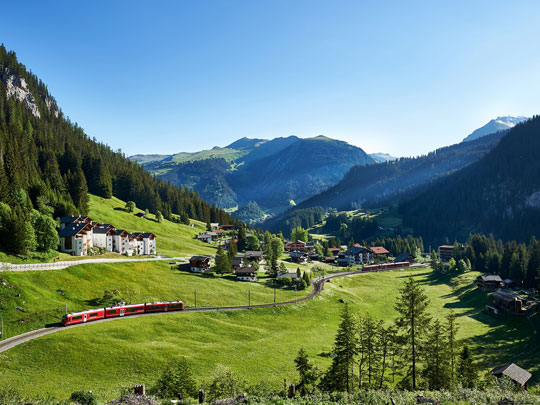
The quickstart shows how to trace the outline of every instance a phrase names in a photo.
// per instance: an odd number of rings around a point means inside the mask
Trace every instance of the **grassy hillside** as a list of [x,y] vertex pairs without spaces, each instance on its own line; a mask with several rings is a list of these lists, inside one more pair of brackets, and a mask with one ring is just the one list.
[[[130,232],[151,232],[155,234],[157,239],[157,251],[165,255],[176,256],[183,256],[197,254],[214,254],[216,250],[212,246],[194,239],[194,236],[206,230],[205,224],[198,221],[191,221],[195,226],[193,227],[164,220],[161,224],[157,222],[154,215],[150,214],[147,218],[143,219],[137,217],[132,213],[128,213],[124,209],[126,203],[114,197],[110,199],[105,199],[94,195],[90,195],[90,210],[89,215],[94,221],[113,224],[117,229],[124,229]],[[142,211],[137,209],[135,213]]]
[[[144,302],[162,300],[182,299],[187,306],[194,306],[194,290],[197,290],[197,306],[212,306],[247,305],[248,301],[247,291],[249,290],[252,304],[272,303],[274,291],[267,278],[262,275],[257,283],[249,283],[237,282],[232,275],[226,277],[199,275],[181,271],[165,262],[129,262],[131,263],[89,264],[74,266],[64,270],[0,273],[0,278],[6,285],[0,284],[0,299],[3,309],[5,336],[9,337],[59,321],[67,305],[70,312],[78,311],[106,305],[102,299],[105,290],[118,289],[122,298],[129,302],[130,295],[133,302]],[[295,298],[294,290],[279,288],[276,293],[278,300],[284,301]],[[298,292],[299,298],[308,291]],[[23,308],[24,312],[15,308]]]
[[[524,350],[532,341],[532,329],[527,319],[491,316],[482,310],[489,297],[472,286],[477,273],[466,273],[454,279],[438,279],[428,270],[408,270],[341,278],[327,284],[324,294],[313,301],[284,308],[238,312],[178,314],[90,325],[60,332],[17,347],[0,355],[0,367],[3,371],[3,385],[23,390],[29,394],[46,393],[59,398],[65,398],[74,390],[92,390],[103,399],[117,397],[120,389],[137,383],[154,384],[158,373],[170,359],[185,356],[193,368],[198,383],[207,377],[219,362],[231,367],[251,384],[264,380],[277,389],[282,386],[284,377],[290,382],[296,379],[293,360],[300,347],[303,346],[319,368],[325,369],[331,360],[322,355],[332,348],[343,300],[349,303],[353,311],[368,311],[376,318],[390,322],[395,318],[394,303],[399,289],[406,277],[414,275],[426,289],[431,301],[430,309],[434,317],[443,318],[452,307],[459,316],[458,322],[460,327],[458,338],[472,345],[476,353],[476,358],[483,369],[507,362],[514,355]],[[538,349],[517,364],[536,372],[539,361]]]

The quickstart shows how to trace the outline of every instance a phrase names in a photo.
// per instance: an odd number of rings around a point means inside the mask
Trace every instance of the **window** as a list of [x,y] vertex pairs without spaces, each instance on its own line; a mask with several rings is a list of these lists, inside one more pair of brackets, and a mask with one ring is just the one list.
[[99,315],[99,314],[97,311],[96,313],[92,313],[88,316],[91,317],[95,317]]
[[74,316],[70,319],[73,321],[82,319],[82,315],[78,316]]
[[117,314],[117,311],[115,310],[109,310],[105,313],[107,313],[107,315],[113,315]]

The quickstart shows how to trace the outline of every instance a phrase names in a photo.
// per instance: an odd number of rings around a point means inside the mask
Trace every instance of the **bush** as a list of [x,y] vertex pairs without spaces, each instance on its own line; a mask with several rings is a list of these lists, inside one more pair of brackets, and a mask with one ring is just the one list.
[[92,392],[90,392],[76,391],[71,394],[70,399],[71,402],[75,402],[82,405],[92,405],[97,404],[97,402]]

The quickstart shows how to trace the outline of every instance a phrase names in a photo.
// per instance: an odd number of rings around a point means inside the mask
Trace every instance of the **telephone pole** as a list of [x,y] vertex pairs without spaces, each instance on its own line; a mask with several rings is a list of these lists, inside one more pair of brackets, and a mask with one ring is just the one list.
[[248,290],[248,307],[250,307],[251,306],[250,301],[250,290]]
[[195,308],[197,308],[197,292],[198,291],[194,290],[194,294]]
[[3,321],[3,316],[4,315],[0,316],[0,340],[3,340],[4,338]]

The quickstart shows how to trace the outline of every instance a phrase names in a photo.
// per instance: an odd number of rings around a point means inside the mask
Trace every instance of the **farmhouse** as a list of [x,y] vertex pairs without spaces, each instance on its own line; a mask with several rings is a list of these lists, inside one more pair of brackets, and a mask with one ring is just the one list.
[[408,261],[406,262],[413,263],[414,261],[414,256],[411,254],[407,252],[405,252],[399,255],[394,259],[394,263],[403,262]]
[[262,251],[246,251],[245,255],[244,256],[245,260],[249,262],[255,262],[253,261],[259,262],[263,260],[264,254]]
[[257,269],[253,267],[242,267],[234,271],[234,273],[236,276],[237,280],[242,281],[255,281],[257,277]]
[[220,225],[219,228],[224,231],[230,231],[234,230],[234,225]]
[[199,273],[203,273],[211,271],[210,270],[210,258],[206,256],[193,256],[192,258],[191,256],[189,263],[191,272]]
[[307,263],[308,259],[308,257],[304,252],[300,252],[295,251],[291,252],[290,253],[290,257],[293,262],[300,264]]
[[528,380],[532,377],[532,374],[513,363],[503,366],[496,367],[490,371],[492,375],[498,378],[505,376],[509,378],[519,387],[520,387],[525,391]]
[[294,242],[289,242],[284,245],[284,249],[289,252],[292,251],[303,252],[311,250],[313,250],[313,244],[309,245],[306,242],[298,240]]
[[341,266],[346,266],[350,265],[359,264],[369,263],[373,258],[373,254],[371,250],[359,245],[350,248],[344,252],[338,254],[338,264]]
[[218,235],[214,232],[205,232],[207,233],[199,234],[196,238],[200,241],[202,241],[208,243],[212,242],[213,238],[216,238],[217,236]]
[[374,256],[383,255],[387,257],[389,256],[390,252],[385,248],[381,246],[375,246],[370,248],[371,251]]
[[335,257],[336,255],[337,257],[341,249],[339,248],[330,248],[327,250],[329,250],[331,254]]
[[476,278],[476,283],[479,288],[484,291],[495,291],[503,286],[502,278],[498,275],[483,275]]
[[238,268],[242,267],[243,261],[243,257],[241,256],[236,256],[235,258],[231,259],[231,266],[233,270],[240,269]]

